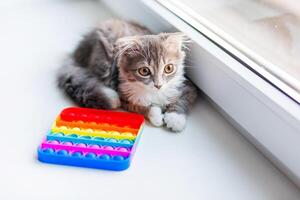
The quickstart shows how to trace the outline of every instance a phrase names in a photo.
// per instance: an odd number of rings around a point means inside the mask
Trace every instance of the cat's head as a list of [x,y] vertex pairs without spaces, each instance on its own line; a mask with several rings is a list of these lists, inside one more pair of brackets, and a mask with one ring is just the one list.
[[139,82],[154,90],[158,90],[167,86],[173,80],[182,78],[184,75],[184,67],[183,63],[185,58],[185,54],[184,50],[186,42],[188,41],[186,36],[182,33],[162,33],[157,35],[152,35],[136,36],[120,38],[116,43],[116,47],[115,48],[118,59],[117,64],[119,68],[120,77],[120,81],[133,82]]

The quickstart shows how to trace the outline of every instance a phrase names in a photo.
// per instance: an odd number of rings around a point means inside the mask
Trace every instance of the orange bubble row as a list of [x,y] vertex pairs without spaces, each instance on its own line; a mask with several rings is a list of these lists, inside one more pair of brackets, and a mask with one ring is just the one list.
[[136,129],[128,127],[120,127],[115,125],[100,123],[93,122],[75,121],[65,121],[61,119],[59,116],[56,120],[56,126],[65,126],[73,128],[73,127],[77,127],[85,129],[99,129],[105,131],[116,131],[121,133],[125,132],[129,132],[135,135],[138,133],[139,129]]

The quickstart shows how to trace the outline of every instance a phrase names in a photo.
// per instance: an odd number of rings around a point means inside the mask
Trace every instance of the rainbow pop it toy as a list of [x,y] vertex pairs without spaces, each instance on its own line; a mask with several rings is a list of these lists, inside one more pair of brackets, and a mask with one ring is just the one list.
[[123,170],[128,168],[131,162],[137,144],[140,137],[144,121],[144,117],[142,115],[131,113],[92,109],[72,107],[63,110],[56,119],[52,127],[41,144],[38,149],[38,159],[43,162],[50,163],[94,168],[112,170]]

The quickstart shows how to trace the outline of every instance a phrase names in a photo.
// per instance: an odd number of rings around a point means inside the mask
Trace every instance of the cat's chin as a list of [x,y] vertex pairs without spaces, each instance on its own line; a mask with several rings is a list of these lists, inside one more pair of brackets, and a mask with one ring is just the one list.
[[159,89],[154,87],[154,88],[151,89],[155,92],[163,91],[162,90],[162,88]]

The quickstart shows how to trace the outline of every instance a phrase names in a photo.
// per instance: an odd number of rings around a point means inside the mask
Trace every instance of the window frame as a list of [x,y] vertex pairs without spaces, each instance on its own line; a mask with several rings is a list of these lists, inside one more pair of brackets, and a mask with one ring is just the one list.
[[189,36],[194,42],[191,49],[193,66],[189,68],[187,74],[193,81],[214,103],[220,111],[236,128],[283,172],[300,187],[300,160],[298,154],[300,151],[300,108],[299,104],[268,81],[260,76],[249,68],[249,63],[252,67],[253,62],[246,63],[237,57],[234,50],[219,41],[215,40],[205,27],[196,27],[191,24],[192,19],[183,19],[184,13],[178,14],[173,12],[180,12],[170,6],[161,4],[162,0],[134,0],[126,3],[126,6],[119,0],[114,1],[104,0],[105,3],[120,16],[126,19],[134,20],[145,25],[155,32],[180,30]]

